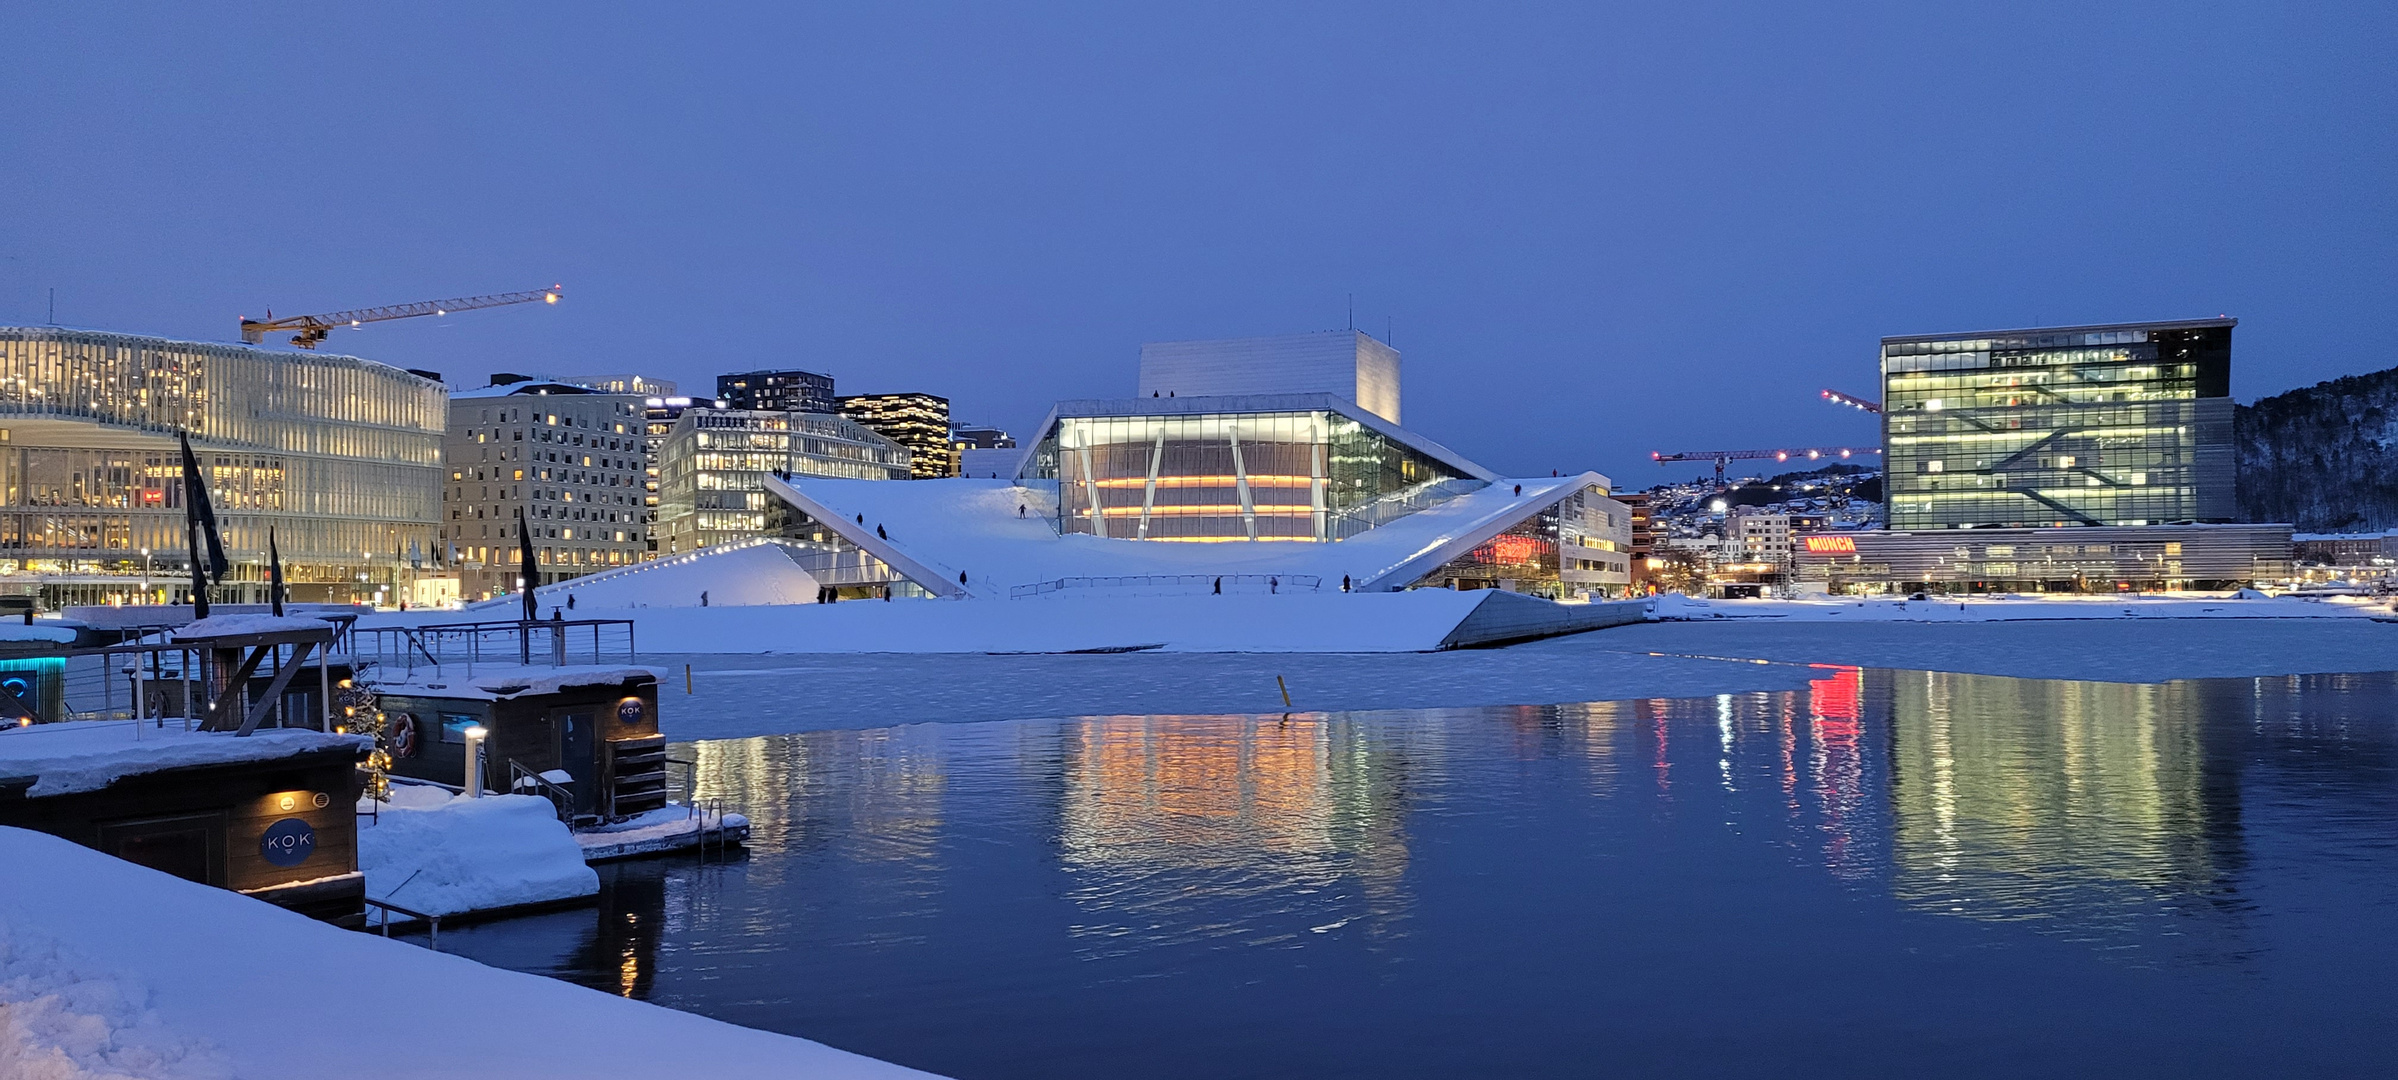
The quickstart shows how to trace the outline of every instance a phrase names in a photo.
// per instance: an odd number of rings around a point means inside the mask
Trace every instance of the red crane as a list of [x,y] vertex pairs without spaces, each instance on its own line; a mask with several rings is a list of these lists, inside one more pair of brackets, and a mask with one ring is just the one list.
[[1723,487],[1727,463],[1733,460],[1766,459],[1784,462],[1797,458],[1813,461],[1833,456],[1844,460],[1856,455],[1881,453],[1880,448],[1817,448],[1741,450],[1653,453],[1651,457],[1661,465],[1672,462],[1713,460],[1716,484],[1719,489]]

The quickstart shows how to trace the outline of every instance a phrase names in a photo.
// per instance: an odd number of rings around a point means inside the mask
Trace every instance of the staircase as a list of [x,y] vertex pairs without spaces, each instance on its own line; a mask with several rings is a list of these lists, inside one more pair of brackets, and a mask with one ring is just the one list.
[[606,743],[605,782],[610,804],[606,811],[611,817],[622,818],[664,808],[668,799],[668,777],[665,739],[663,735],[611,740]]

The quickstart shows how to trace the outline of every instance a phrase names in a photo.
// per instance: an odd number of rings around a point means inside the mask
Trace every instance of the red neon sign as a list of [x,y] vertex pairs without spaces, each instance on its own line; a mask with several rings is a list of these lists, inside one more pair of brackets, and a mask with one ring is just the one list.
[[1857,550],[1853,536],[1807,536],[1802,538],[1806,552],[1813,554],[1855,554]]

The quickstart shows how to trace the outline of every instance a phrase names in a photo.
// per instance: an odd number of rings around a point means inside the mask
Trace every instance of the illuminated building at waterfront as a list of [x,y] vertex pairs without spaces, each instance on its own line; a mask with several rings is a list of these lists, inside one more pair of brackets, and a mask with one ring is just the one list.
[[232,568],[218,598],[264,602],[268,530],[272,527],[293,600],[369,600],[404,587],[416,566],[437,562],[446,391],[437,378],[353,357],[50,327],[0,328],[0,592],[37,597],[43,606],[182,599],[187,542],[177,432],[188,432],[214,501]]
[[1881,350],[1889,528],[1900,531],[1996,527],[2121,526],[2230,521],[2235,515],[2230,349],[2234,318],[1883,338]]
[[457,394],[450,401],[442,532],[446,550],[459,568],[461,595],[476,599],[518,590],[521,584],[516,528],[520,512],[532,537],[543,585],[642,560],[646,553],[644,424],[646,399],[638,395],[597,393],[581,386],[549,381],[528,381]]
[[685,408],[669,429],[659,450],[659,554],[670,554],[767,534],[769,507],[766,479],[777,474],[868,480],[908,480],[909,449],[848,419],[825,413]]

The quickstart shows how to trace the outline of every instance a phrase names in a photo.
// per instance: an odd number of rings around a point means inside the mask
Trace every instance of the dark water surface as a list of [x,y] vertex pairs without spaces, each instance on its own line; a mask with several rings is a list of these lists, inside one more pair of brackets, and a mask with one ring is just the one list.
[[1834,1076],[2390,1076],[2398,1063],[2398,674],[2322,675],[2135,685],[1824,667],[1805,691],[1561,706],[1253,716],[1134,716],[849,730],[688,744],[702,790],[752,815],[757,830],[746,858],[656,860],[608,867],[600,907],[445,932],[445,950],[964,1078],[1719,1075]]

